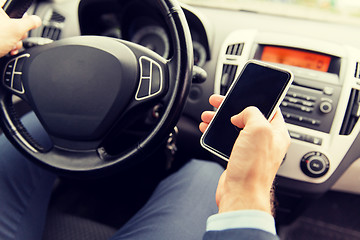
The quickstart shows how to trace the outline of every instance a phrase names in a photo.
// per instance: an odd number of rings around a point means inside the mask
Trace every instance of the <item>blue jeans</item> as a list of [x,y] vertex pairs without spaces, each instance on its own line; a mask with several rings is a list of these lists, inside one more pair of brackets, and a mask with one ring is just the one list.
[[[223,170],[218,164],[199,160],[192,160],[178,171],[165,179],[159,184],[145,206],[140,209],[110,240],[129,239],[135,240],[140,239],[188,239],[201,239],[205,231],[206,220],[211,215],[217,212],[217,207],[215,201],[215,193],[218,180]],[[0,136],[0,240],[14,239],[39,240],[41,238],[46,218],[46,213],[53,184],[56,179],[55,175],[35,165],[26,159],[8,142],[4,136]],[[25,117],[23,121],[29,131],[36,139],[44,144],[48,142],[45,132],[41,128],[34,115],[30,114]]]

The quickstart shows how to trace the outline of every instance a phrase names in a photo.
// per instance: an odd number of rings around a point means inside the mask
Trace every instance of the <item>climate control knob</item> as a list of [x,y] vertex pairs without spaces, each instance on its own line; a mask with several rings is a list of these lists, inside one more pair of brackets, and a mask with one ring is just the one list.
[[301,168],[304,173],[305,174],[310,177],[316,178],[320,177],[324,175],[328,172],[330,163],[327,157],[323,154],[319,152],[310,152],[303,156],[303,157],[300,164]]

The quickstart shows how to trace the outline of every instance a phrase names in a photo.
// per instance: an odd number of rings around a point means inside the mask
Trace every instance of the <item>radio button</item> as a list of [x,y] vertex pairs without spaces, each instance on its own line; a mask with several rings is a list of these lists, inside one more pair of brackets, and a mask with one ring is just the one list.
[[297,93],[289,92],[288,91],[287,96],[290,96],[296,98],[298,97],[298,94]]
[[288,106],[288,103],[283,101],[281,104],[281,106],[286,107]]
[[290,118],[291,116],[291,114],[290,113],[282,112],[284,118]]
[[299,116],[294,114],[283,112],[283,115],[285,119],[289,119],[298,120]]
[[322,143],[322,139],[318,138],[314,138],[312,143],[317,145],[321,145]]
[[320,138],[314,137],[307,135],[306,134],[304,141],[317,145],[321,145],[322,143],[322,139]]
[[326,114],[332,111],[332,105],[331,103],[327,101],[323,101],[322,103],[321,101],[319,108],[320,106],[320,110],[321,112]]
[[309,107],[313,107],[316,105],[312,102],[303,100],[301,103],[302,103],[302,105]]
[[334,91],[334,89],[330,87],[324,87],[323,92],[325,95],[329,95],[329,96],[333,95]]
[[309,101],[314,102],[316,101],[316,97],[306,95],[298,94],[298,96],[297,97],[301,99]]
[[313,111],[313,108],[305,107],[301,107],[301,110],[305,112],[310,113]]
[[301,103],[299,99],[298,101],[296,98],[289,97],[285,97],[285,101],[292,103]]
[[321,145],[322,143],[322,139],[317,137],[315,137],[292,131],[289,131],[289,134],[292,139],[300,140],[303,141],[317,145]]
[[290,119],[291,119],[301,122],[304,120],[304,117],[298,115],[292,114],[291,115]]
[[294,114],[288,113],[283,112],[283,115],[284,119],[295,120],[295,121],[299,121],[299,116]]
[[286,102],[282,102],[281,106],[286,107],[292,108],[298,110],[309,113],[313,112],[314,109],[310,107],[302,106],[304,105],[297,104]]
[[283,115],[284,119],[294,120],[297,121],[309,124],[316,126],[320,125],[321,121],[314,119],[305,117],[298,115],[285,112],[283,112]]
[[320,125],[320,121],[318,120],[313,119],[309,118],[305,118],[303,122],[308,123],[314,125]]
[[304,140],[305,136],[304,134],[299,133],[291,131],[289,131],[289,134],[291,138],[299,140]]
[[301,110],[301,108],[302,106],[297,104],[284,102],[283,101],[282,106],[291,108],[299,110]]

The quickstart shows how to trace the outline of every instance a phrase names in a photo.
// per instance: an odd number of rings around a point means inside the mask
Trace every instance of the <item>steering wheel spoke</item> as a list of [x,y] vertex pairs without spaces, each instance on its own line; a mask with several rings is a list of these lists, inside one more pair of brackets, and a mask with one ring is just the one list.
[[135,55],[137,59],[138,65],[138,76],[139,74],[138,85],[135,94],[135,103],[141,103],[155,99],[158,99],[164,96],[167,92],[169,84],[169,80],[168,65],[169,61],[152,51],[142,46],[128,41],[118,40],[120,42],[124,44],[132,50]]
[[167,70],[156,61],[146,56],[142,56],[139,60],[140,66],[140,79],[138,88],[136,92],[135,99],[139,101],[152,98],[162,94],[165,90],[164,91],[166,85],[167,76],[163,73]]
[[9,91],[13,94],[18,96],[23,99],[26,98],[25,91],[22,79],[22,68],[24,63],[30,56],[30,54],[26,53],[22,53],[18,55],[13,57],[7,58],[3,58],[3,62],[2,77],[3,80],[1,82],[3,87]]

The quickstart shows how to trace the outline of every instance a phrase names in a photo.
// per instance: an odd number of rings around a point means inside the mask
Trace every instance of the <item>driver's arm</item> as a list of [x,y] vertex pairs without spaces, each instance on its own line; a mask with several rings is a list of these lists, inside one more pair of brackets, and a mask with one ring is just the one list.
[[[209,218],[208,223],[208,231],[217,231],[243,228],[263,231],[261,232],[271,233],[271,238],[275,237],[275,230],[274,221],[272,216],[271,191],[274,178],[290,143],[290,138],[285,123],[279,110],[271,121],[267,121],[260,111],[254,107],[250,107],[245,110],[231,119],[232,123],[238,127],[243,129],[240,133],[234,145],[227,168],[219,180],[216,196],[216,201],[219,208],[219,214]],[[200,124],[200,130],[204,131],[215,113],[206,111],[202,116],[203,123]],[[210,102],[214,107],[218,107],[223,99],[220,95],[215,95],[210,98]]]
[[[41,19],[36,16],[30,16],[26,15],[20,19],[12,19],[8,17],[8,16],[2,8],[0,8],[0,58],[9,53],[13,55],[17,54],[22,47],[22,39],[27,38],[27,32],[31,30],[40,26],[41,24]],[[4,6],[5,0],[0,0],[0,6]]]

